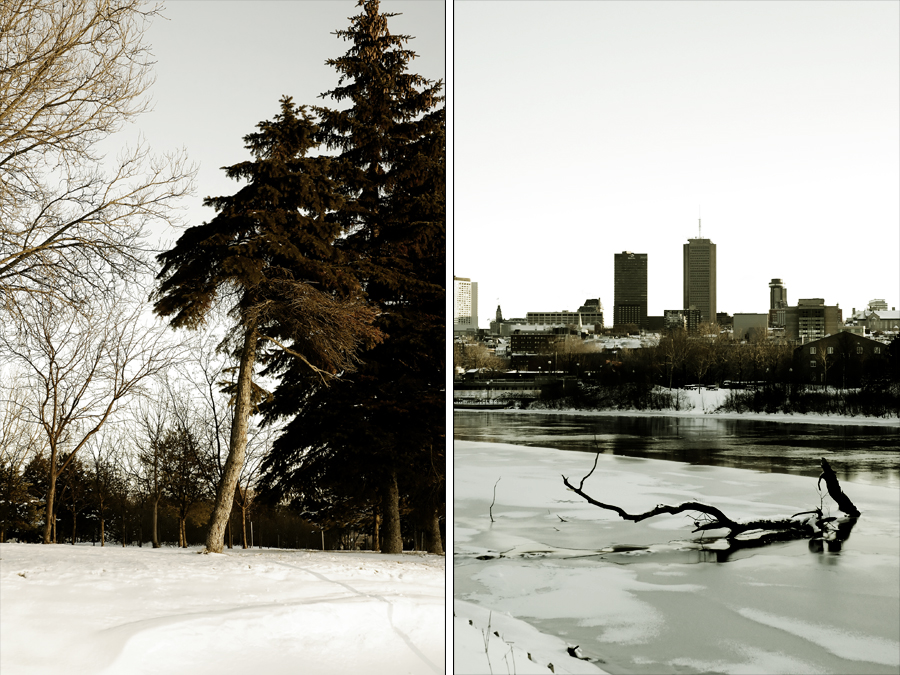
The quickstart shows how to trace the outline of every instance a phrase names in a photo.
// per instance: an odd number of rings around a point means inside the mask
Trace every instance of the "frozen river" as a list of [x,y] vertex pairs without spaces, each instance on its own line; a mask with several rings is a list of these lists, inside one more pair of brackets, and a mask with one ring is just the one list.
[[[551,672],[539,669],[552,660],[555,672],[672,673],[897,673],[900,668],[900,476],[896,428],[834,427],[705,419],[657,419],[479,413],[456,414],[454,469],[454,587],[458,623],[470,632],[485,631],[485,610],[499,627],[494,644],[521,654],[514,672]],[[562,485],[561,473],[577,481],[591,470],[595,448],[601,451],[596,472],[583,485],[590,496],[634,512],[689,500],[713,503],[734,519],[788,515],[820,505],[816,482],[819,458],[826,455],[841,478],[845,491],[863,513],[840,551],[815,550],[804,540],[723,552],[724,541],[698,540],[686,515],[656,517],[639,523],[624,522],[616,514],[590,506]],[[471,651],[457,654],[457,672],[489,672]],[[564,650],[576,645],[589,661],[577,661]],[[531,671],[522,668],[525,653],[532,653]],[[507,664],[492,663],[493,672],[507,672]],[[827,495],[822,506],[839,515]],[[466,630],[458,630],[457,643],[467,637]]]

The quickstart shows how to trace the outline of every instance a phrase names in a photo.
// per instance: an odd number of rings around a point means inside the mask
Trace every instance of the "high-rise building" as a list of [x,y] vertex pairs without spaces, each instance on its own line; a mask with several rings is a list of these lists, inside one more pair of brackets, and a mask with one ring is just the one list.
[[688,243],[683,245],[683,299],[684,308],[688,309],[693,307],[699,310],[699,319],[701,323],[715,321],[717,312],[716,305],[716,245],[712,243],[710,239],[698,238],[689,238]]
[[648,258],[647,254],[625,251],[614,255],[614,310],[613,320],[614,326],[622,326],[632,324],[641,328],[646,328],[647,320],[647,280]]
[[477,332],[478,327],[477,304],[477,282],[473,282],[468,278],[454,277],[454,313],[453,326],[454,332],[473,333]]
[[768,314],[768,325],[771,327],[783,327],[785,323],[785,314],[784,310],[788,307],[787,293],[782,279],[776,278],[771,280],[769,284],[770,292],[770,306]]
[[776,278],[771,280],[769,284],[770,292],[770,309],[782,309],[788,306],[787,293],[782,279]]

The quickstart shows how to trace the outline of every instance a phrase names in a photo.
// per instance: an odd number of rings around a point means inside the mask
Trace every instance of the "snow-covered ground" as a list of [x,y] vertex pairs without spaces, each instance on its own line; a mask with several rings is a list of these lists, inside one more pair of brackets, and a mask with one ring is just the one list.
[[0,544],[0,671],[1,675],[138,674],[309,674],[362,673],[377,675],[409,673],[428,675],[445,672],[445,558],[418,554],[388,555],[359,552],[319,552],[276,550],[231,550],[224,554],[199,554],[197,549]]
[[737,412],[716,412],[717,408],[724,403],[730,393],[728,389],[711,390],[707,389],[659,389],[680,397],[680,410],[603,410],[599,411],[583,410],[548,409],[510,410],[504,412],[519,414],[539,413],[544,414],[550,413],[607,416],[644,416],[673,417],[714,416],[719,419],[755,419],[773,422],[812,423],[817,424],[852,425],[900,427],[900,417],[887,418],[820,414],[800,414]]
[[[689,515],[660,516],[634,524],[588,504],[563,486],[560,473],[578,482],[592,467],[593,454],[494,443],[455,441],[454,446],[454,582],[455,672],[460,673],[747,673],[897,673],[900,669],[900,492],[896,489],[846,481],[842,487],[863,513],[840,551],[813,550],[806,539],[733,552],[727,562],[717,562],[716,544],[698,545]],[[786,516],[820,505],[815,478],[602,454],[584,489],[596,499],[639,513],[658,504],[695,500],[715,504],[733,519]],[[576,659],[566,651],[576,647],[589,661]],[[837,516],[833,503],[826,495],[823,508]]]

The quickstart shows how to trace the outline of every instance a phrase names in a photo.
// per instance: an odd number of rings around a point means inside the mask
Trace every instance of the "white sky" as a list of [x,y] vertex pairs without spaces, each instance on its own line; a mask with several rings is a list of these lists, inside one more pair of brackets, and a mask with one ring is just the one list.
[[610,324],[613,306],[613,254],[626,250],[649,254],[648,309],[653,316],[682,305],[682,245],[697,235],[700,206],[703,235],[717,244],[718,311],[767,312],[770,278],[783,277],[791,305],[799,298],[819,297],[841,306],[845,317],[875,297],[900,304],[900,3],[879,1],[785,2],[689,2],[658,2],[454,2],[455,175],[454,274],[479,282],[479,324],[485,328],[500,303],[505,317],[521,317],[528,311],[575,310],[587,297],[600,297]]
[[[150,91],[155,109],[139,118],[125,136],[143,134],[156,154],[184,147],[190,159],[199,164],[196,196],[185,201],[187,225],[195,225],[214,217],[214,210],[202,206],[203,197],[233,194],[242,185],[227,178],[221,168],[250,158],[241,139],[256,130],[256,124],[276,116],[281,95],[291,95],[297,104],[336,106],[333,101],[319,96],[338,85],[338,73],[324,61],[344,55],[350,45],[331,33],[350,27],[349,17],[361,13],[354,0],[217,2],[179,0],[168,2],[163,13],[168,20],[155,19],[147,36],[155,58],[155,83]],[[409,69],[429,79],[445,81],[445,4],[440,0],[381,0],[381,12],[403,13],[388,20],[391,32],[415,37],[405,45],[417,53]],[[158,233],[172,244],[179,234],[171,231]]]

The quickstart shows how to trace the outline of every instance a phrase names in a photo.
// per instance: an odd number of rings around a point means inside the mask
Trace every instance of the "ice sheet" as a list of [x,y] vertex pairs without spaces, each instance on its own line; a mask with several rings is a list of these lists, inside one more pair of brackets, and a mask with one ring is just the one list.
[[[592,507],[562,486],[561,473],[577,483],[590,470],[594,456],[542,448],[456,441],[455,446],[455,528],[464,534],[455,542],[455,597],[496,613],[506,613],[543,633],[580,646],[586,656],[603,660],[606,671],[627,673],[724,672],[897,673],[900,638],[900,493],[895,489],[850,483],[843,488],[863,512],[841,552],[813,553],[805,539],[736,552],[725,563],[699,562],[717,559],[715,552],[699,550],[689,517],[663,516],[638,523],[622,521],[616,514]],[[659,460],[638,460],[601,454],[595,473],[585,482],[585,490],[597,499],[639,511],[689,498],[718,505],[732,519],[788,515],[820,505],[815,478],[714,467],[695,467]],[[492,522],[488,514],[498,477]]]

